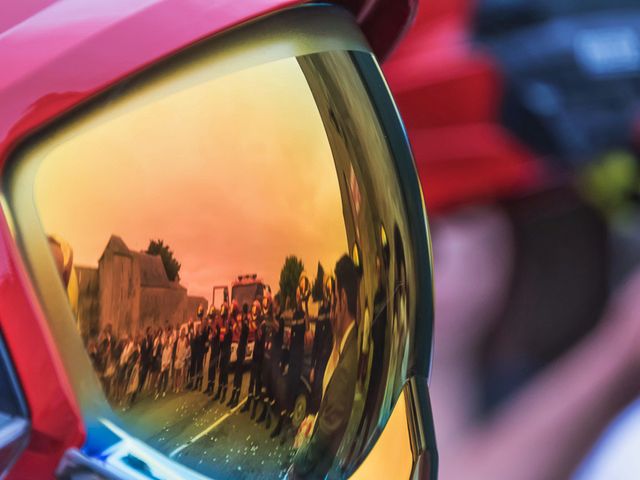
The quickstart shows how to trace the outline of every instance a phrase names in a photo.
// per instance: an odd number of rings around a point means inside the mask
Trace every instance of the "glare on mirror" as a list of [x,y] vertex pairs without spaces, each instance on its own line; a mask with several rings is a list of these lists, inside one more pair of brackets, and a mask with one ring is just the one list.
[[350,419],[358,377],[368,377],[371,364],[358,361],[360,348],[370,348],[359,340],[356,318],[361,316],[359,259],[353,260],[346,225],[347,198],[360,188],[352,167],[348,184],[341,185],[334,156],[314,97],[297,58],[262,65],[201,83],[100,122],[53,149],[42,162],[34,185],[36,204],[81,334],[107,400],[129,432],[174,460],[214,478],[273,478],[292,468],[317,473],[329,471]]

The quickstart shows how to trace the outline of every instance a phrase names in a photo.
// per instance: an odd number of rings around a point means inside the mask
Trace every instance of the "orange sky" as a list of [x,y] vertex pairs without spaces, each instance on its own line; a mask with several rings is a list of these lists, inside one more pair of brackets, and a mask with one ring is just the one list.
[[277,291],[279,274],[285,255],[296,254],[304,261],[309,277],[314,278],[318,261],[331,270],[339,256],[347,250],[339,189],[329,146],[313,98],[296,60],[288,59],[256,67],[195,86],[99,124],[55,148],[46,156],[36,180],[36,200],[46,232],[59,234],[73,245],[75,264],[96,265],[111,233],[119,234],[132,250],[146,249],[150,238],[161,238],[172,247],[182,266],[180,276],[189,293],[210,298],[212,284],[228,284],[239,273],[258,273]]

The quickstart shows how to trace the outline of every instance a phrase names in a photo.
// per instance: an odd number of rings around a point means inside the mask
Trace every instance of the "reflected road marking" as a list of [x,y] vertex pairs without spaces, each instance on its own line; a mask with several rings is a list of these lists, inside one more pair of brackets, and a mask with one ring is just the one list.
[[226,420],[230,416],[243,406],[246,403],[247,399],[246,397],[242,402],[225,414],[204,430],[195,436],[185,443],[181,445],[172,451],[169,455],[170,458],[172,458],[180,452],[189,446],[193,444],[201,438],[206,435]]

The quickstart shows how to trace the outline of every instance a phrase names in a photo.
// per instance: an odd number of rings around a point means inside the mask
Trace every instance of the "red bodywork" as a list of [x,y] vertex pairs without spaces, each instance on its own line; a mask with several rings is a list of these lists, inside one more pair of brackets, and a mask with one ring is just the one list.
[[470,36],[474,2],[470,0],[432,0],[421,5],[414,25],[392,56],[384,65],[384,71],[405,123],[412,146],[429,213],[437,214],[466,203],[488,201],[538,185],[544,175],[539,164],[529,151],[500,124],[500,111],[503,83],[498,67],[487,54],[474,45]]
[[[219,0],[215,1],[127,0],[92,1],[84,0],[22,0],[0,4],[0,168],[4,167],[11,150],[27,136],[67,111],[126,77],[196,42],[254,18],[282,9],[306,3],[299,0]],[[50,479],[62,453],[68,448],[83,445],[85,433],[79,410],[47,325],[12,237],[7,219],[0,213],[0,329],[16,367],[31,415],[32,429],[30,445],[9,475],[14,479]],[[346,0],[336,1],[352,11],[379,57],[383,58],[389,53],[412,20],[417,0]]]

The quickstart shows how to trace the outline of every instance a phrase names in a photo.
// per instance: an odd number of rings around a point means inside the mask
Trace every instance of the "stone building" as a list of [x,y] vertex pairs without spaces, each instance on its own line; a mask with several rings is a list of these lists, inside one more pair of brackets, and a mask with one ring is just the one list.
[[117,335],[142,331],[148,326],[152,327],[181,324],[195,318],[198,305],[202,304],[206,312],[208,304],[206,298],[189,296],[186,289],[176,281],[169,281],[160,256],[130,250],[120,237],[112,235],[98,263],[98,268],[76,267],[79,289],[78,322],[81,333],[85,338],[95,335],[110,323]]
[[85,339],[99,334],[99,318],[100,314],[99,305],[99,290],[98,269],[89,267],[75,267],[78,284],[78,302],[77,319],[81,335]]

